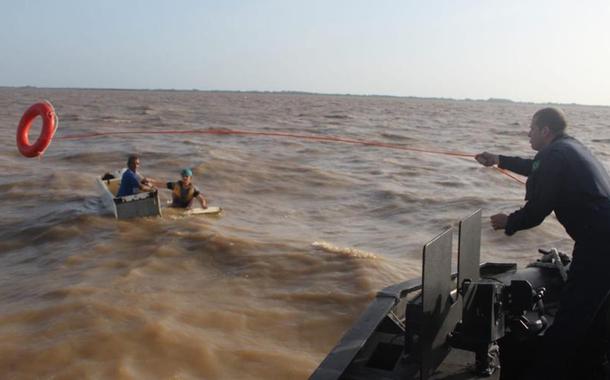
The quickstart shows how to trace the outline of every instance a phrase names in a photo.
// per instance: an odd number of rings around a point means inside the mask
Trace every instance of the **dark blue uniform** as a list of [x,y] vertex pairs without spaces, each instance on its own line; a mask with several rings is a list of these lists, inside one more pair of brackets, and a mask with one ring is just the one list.
[[[544,337],[541,353],[541,362],[544,372],[537,373],[538,378],[559,379],[574,378],[575,374],[570,372],[569,363],[574,361],[574,352],[583,352],[591,346],[586,337],[602,303],[610,290],[610,179],[604,167],[583,144],[571,137],[563,135],[537,153],[533,160],[502,156],[499,157],[499,166],[528,177],[526,185],[526,203],[524,207],[509,215],[505,231],[507,235],[539,225],[553,211],[575,243],[568,280],[560,300],[560,307],[553,324]],[[584,378],[581,368],[577,378]]]

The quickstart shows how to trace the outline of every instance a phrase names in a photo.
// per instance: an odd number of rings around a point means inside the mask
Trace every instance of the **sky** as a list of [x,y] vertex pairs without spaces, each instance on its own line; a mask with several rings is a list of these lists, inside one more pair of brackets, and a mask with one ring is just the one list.
[[0,0],[0,86],[18,86],[108,88],[291,91],[480,99],[499,98],[521,101],[610,105],[610,0],[555,1],[435,0],[360,1],[326,0],[293,1],[289,0],[216,0],[105,0],[101,1],[63,0]]

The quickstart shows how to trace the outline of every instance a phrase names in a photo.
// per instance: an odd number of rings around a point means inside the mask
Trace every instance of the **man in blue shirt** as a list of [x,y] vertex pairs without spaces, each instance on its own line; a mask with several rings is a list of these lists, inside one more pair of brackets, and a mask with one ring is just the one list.
[[146,192],[153,190],[150,179],[143,178],[137,173],[137,169],[140,165],[140,160],[138,155],[130,155],[127,162],[128,169],[123,173],[121,181],[120,187],[117,193],[117,197],[132,195],[141,191]]

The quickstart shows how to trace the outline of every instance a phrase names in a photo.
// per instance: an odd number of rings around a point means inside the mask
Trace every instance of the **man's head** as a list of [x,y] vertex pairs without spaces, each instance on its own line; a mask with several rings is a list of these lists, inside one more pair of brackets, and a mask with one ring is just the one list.
[[129,156],[127,161],[127,165],[129,169],[135,172],[140,165],[140,159],[138,155],[133,154]]
[[552,142],[556,137],[564,134],[567,127],[567,122],[564,114],[560,109],[550,107],[541,109],[535,113],[532,119],[528,136],[530,139],[530,143],[533,150],[539,151]]
[[191,169],[187,168],[181,170],[181,175],[183,183],[187,185],[190,184],[192,177],[193,174]]

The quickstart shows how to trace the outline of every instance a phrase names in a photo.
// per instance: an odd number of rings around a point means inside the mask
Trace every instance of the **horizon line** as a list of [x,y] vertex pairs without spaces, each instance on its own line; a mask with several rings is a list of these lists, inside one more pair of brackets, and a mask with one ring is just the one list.
[[506,98],[490,97],[486,99],[480,98],[471,98],[433,97],[406,95],[370,94],[346,93],[330,93],[295,90],[221,90],[217,89],[211,90],[205,90],[194,88],[190,89],[168,88],[135,88],[101,87],[64,87],[42,86],[25,85],[21,86],[8,86],[0,85],[0,89],[21,89],[76,90],[109,91],[142,91],[193,92],[216,93],[240,93],[263,94],[305,95],[318,96],[335,96],[358,97],[376,97],[397,98],[427,100],[435,100],[477,102],[504,103],[523,104],[546,105],[582,106],[591,107],[610,107],[610,105],[600,104],[585,104],[573,102],[568,103],[562,102],[540,102],[517,100]]

